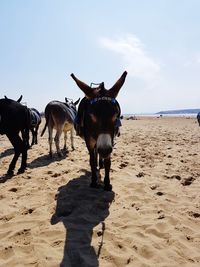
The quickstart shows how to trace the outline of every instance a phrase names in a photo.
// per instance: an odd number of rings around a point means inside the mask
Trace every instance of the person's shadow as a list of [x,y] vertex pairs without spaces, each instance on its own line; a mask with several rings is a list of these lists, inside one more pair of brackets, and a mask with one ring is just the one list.
[[[90,173],[85,172],[85,174],[68,182],[65,186],[63,186],[58,189],[57,202],[55,213],[51,219],[51,224],[55,224],[62,221],[66,229],[66,237],[64,249],[64,255],[59,267],[98,267],[99,265],[98,259],[100,255],[103,244],[103,239],[105,227],[105,219],[109,214],[109,207],[114,199],[114,192],[108,192],[103,190],[103,188],[94,189],[89,187],[90,183]],[[99,246],[96,250],[91,246],[93,231],[93,227],[101,223],[102,230],[97,233],[100,239]]]

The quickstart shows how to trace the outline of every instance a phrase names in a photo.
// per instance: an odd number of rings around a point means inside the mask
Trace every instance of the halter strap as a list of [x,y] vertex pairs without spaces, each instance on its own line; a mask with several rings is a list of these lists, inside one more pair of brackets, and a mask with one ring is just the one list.
[[110,101],[114,104],[117,102],[115,98],[108,97],[106,96],[101,96],[103,97],[98,97],[90,100],[90,104],[93,104],[99,101]]

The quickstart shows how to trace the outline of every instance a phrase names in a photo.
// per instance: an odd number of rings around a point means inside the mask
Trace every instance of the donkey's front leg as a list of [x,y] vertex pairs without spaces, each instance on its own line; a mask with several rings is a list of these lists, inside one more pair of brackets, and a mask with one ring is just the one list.
[[7,174],[9,175],[13,175],[15,166],[18,159],[22,151],[23,143],[19,135],[17,134],[19,133],[14,133],[13,135],[11,134],[7,134],[7,136],[14,148],[14,157],[13,157],[8,169]]
[[34,143],[37,144],[38,142],[38,138],[37,140],[38,134],[39,125],[35,127],[35,139]]
[[18,171],[18,174],[23,173],[25,170],[27,166],[27,147],[26,143],[23,143],[22,154],[21,166],[20,167]]
[[109,175],[110,171],[111,161],[110,157],[105,159],[104,160],[105,171],[104,186],[104,190],[108,191],[112,191],[112,185],[110,183],[110,177]]
[[97,183],[98,176],[97,161],[97,154],[95,149],[94,149],[89,152],[90,156],[90,163],[92,175],[91,179],[92,181],[90,185],[91,187],[95,188],[99,185]]

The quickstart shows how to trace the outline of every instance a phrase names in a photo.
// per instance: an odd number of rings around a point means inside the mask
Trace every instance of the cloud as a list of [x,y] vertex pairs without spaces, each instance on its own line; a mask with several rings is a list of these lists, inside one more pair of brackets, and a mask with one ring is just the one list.
[[104,38],[100,38],[100,42],[101,46],[116,53],[122,58],[123,62],[126,66],[129,75],[142,80],[147,83],[154,83],[160,79],[160,64],[156,62],[153,58],[149,56],[146,50],[144,45],[138,37],[134,35],[128,35],[124,38],[119,38],[113,39],[102,37]]

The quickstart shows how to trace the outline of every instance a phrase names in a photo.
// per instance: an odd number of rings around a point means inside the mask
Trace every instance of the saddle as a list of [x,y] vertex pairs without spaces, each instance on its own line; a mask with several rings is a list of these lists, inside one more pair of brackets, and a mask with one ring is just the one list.
[[30,111],[31,122],[31,126],[37,125],[38,123],[38,114],[33,110]]

